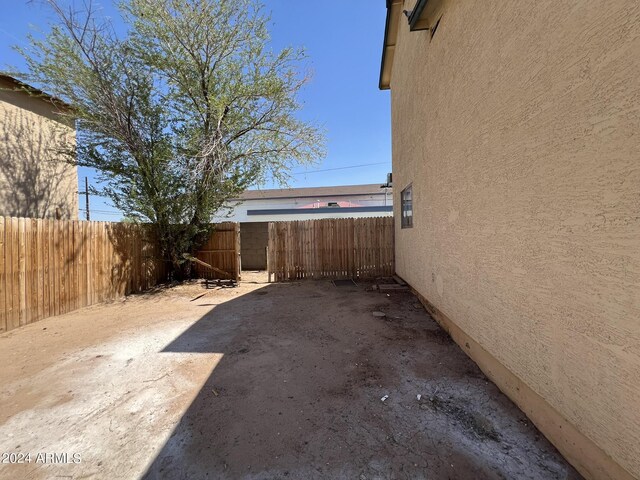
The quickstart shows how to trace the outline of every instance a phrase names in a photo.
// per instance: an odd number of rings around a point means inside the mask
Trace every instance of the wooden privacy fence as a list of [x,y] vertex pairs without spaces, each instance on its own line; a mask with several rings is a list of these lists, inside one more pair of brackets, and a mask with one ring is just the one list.
[[373,278],[381,276],[391,276],[394,272],[394,225],[392,216],[378,218],[305,220],[307,221],[273,222],[269,224],[268,257],[268,267],[269,279],[273,275],[275,281],[311,278]]
[[158,247],[145,226],[120,223],[70,221],[0,217],[0,331],[6,331],[47,317],[61,314],[83,307],[147,289],[164,278],[164,265],[158,258]]
[[240,250],[240,224],[235,222],[223,222],[216,225],[208,241],[195,256],[198,259],[218,269],[229,273],[228,277],[199,264],[195,264],[196,273],[200,278],[215,279],[221,278],[240,280],[241,265]]
[[[0,217],[0,333],[52,316],[69,312],[82,307],[118,298],[128,294],[143,291],[166,280],[166,265],[161,259],[158,245],[148,226],[122,223],[67,221]],[[238,224],[225,223],[215,230],[207,244],[196,257],[239,278],[240,269]],[[204,277],[216,278],[217,272],[205,272],[196,267],[196,272]]]

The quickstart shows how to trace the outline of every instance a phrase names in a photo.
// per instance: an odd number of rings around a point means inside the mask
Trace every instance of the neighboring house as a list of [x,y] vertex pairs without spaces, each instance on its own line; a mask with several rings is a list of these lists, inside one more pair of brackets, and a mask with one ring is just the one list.
[[391,185],[368,184],[361,185],[281,189],[249,190],[244,192],[239,199],[235,199],[230,202],[231,214],[226,217],[217,217],[217,222],[222,220],[240,222],[242,269],[266,269],[266,248],[268,241],[268,222],[277,221],[303,220],[329,218],[355,218],[389,216],[393,216],[392,195]]
[[640,479],[640,2],[634,0],[530,1],[389,0],[379,87],[391,90],[396,229],[396,270],[422,297],[434,315],[460,345],[588,479]]
[[65,163],[61,150],[75,147],[75,128],[73,118],[60,113],[68,113],[69,107],[63,102],[7,76],[0,75],[0,216],[77,219],[78,213],[78,188],[76,167]]
[[375,184],[357,185],[279,189],[249,190],[244,192],[241,197],[230,202],[231,214],[226,220],[238,222],[261,222],[318,219],[323,218],[359,218],[377,216],[389,216],[393,215],[391,188]]

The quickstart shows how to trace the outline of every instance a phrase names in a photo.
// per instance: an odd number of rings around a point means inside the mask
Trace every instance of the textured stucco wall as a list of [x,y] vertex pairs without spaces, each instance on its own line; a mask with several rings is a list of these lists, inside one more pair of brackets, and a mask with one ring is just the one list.
[[[396,213],[396,265],[399,274],[471,337],[628,472],[640,479],[640,3],[634,0],[510,1],[442,0],[442,18],[433,40],[427,31],[410,33],[402,14],[391,79],[394,194]],[[399,228],[400,191],[409,183],[413,183],[414,229]]]
[[265,270],[267,266],[266,248],[268,244],[268,222],[243,223],[240,224],[241,255],[242,268],[246,270]]
[[15,88],[13,84],[0,79],[0,215],[39,218],[53,218],[78,219],[78,195],[77,168],[62,161],[60,149],[75,145],[75,130],[72,120],[59,117],[54,113],[55,109],[51,103],[22,92],[10,91]]

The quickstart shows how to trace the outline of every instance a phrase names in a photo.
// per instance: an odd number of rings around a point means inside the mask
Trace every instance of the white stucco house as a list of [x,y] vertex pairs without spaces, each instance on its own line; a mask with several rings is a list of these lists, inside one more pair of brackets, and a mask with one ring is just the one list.
[[357,218],[377,216],[393,216],[392,191],[391,186],[376,184],[358,185],[281,189],[248,190],[243,193],[241,197],[230,202],[231,213],[227,217],[223,211],[214,219],[218,221],[223,220],[239,222],[260,222],[302,220],[328,218]]
[[214,217],[213,222],[232,221],[240,223],[242,269],[265,269],[267,260],[266,251],[268,240],[268,223],[276,221],[306,220],[332,218],[355,218],[389,216],[393,216],[392,189],[389,181],[386,185],[374,184],[302,188],[251,190],[246,191],[237,199],[232,200],[229,204],[231,211],[226,209]]

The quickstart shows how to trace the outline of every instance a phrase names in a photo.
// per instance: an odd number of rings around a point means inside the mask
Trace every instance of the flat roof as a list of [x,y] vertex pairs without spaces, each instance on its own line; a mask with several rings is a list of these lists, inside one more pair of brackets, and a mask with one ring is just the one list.
[[365,184],[361,185],[332,186],[299,188],[277,189],[251,190],[245,191],[237,200],[251,200],[274,199],[299,198],[311,198],[340,196],[359,195],[379,195],[385,193],[383,188],[381,188],[381,184]]
[[270,215],[274,215],[291,214],[295,215],[312,214],[337,213],[343,214],[356,213],[392,212],[393,212],[393,205],[383,206],[369,206],[347,207],[331,207],[309,208],[296,208],[275,209],[253,210],[247,210],[247,216]]

